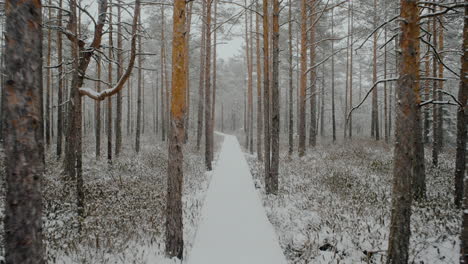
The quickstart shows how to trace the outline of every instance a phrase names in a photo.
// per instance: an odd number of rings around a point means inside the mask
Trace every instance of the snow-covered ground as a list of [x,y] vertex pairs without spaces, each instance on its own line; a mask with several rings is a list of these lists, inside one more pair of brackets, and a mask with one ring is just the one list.
[[191,254],[188,257],[188,264],[287,264],[286,260],[279,245],[276,233],[268,220],[259,196],[256,190],[246,161],[242,153],[237,139],[233,136],[225,136],[224,142],[221,149],[219,159],[213,175],[202,212],[201,220]]
[[[279,236],[280,242],[289,263],[384,263],[389,232],[392,170],[392,149],[386,144],[359,140],[351,143],[333,145],[327,143],[309,151],[305,157],[299,158],[296,153],[290,158],[286,155],[281,155],[280,166],[280,192],[278,196],[265,196],[264,185],[263,165],[253,155],[245,154],[249,162],[252,173],[260,190],[267,213]],[[441,156],[440,168],[433,169],[427,156],[427,182],[428,196],[426,201],[414,204],[413,209],[410,257],[411,263],[458,263],[459,241],[461,214],[452,204],[454,155],[453,150],[449,150]],[[287,146],[282,146],[283,153],[287,151]]]
[[[142,138],[142,151],[136,155],[132,145],[126,145],[120,157],[114,159],[112,166],[107,164],[105,144],[102,145],[102,157],[98,161],[94,157],[94,145],[91,140],[84,143],[83,163],[86,203],[86,218],[82,224],[82,233],[77,232],[77,221],[74,192],[68,190],[62,176],[62,162],[56,161],[54,145],[47,153],[46,162],[47,171],[43,185],[44,199],[44,228],[48,263],[81,264],[132,263],[139,264],[154,263],[169,264],[178,263],[164,258],[164,245],[165,201],[167,169],[167,144],[151,135]],[[205,173],[203,153],[195,151],[195,146],[190,144],[185,148],[184,187],[183,191],[184,229],[186,249],[185,256],[191,248],[203,203],[212,173]],[[219,136],[215,140],[215,148],[219,146]],[[0,207],[3,212],[3,198]],[[134,142],[129,140],[129,144]]]

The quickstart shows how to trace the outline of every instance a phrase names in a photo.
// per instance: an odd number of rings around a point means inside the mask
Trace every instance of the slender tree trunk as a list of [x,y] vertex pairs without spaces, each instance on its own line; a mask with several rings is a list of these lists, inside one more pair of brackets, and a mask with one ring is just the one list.
[[421,131],[418,116],[418,110],[420,102],[419,91],[419,16],[417,2],[413,0],[401,0],[401,16],[405,23],[401,22],[402,38],[400,44],[401,56],[400,79],[399,77],[397,90],[399,101],[397,110],[394,158],[393,194],[392,199],[392,211],[388,249],[387,263],[399,264],[408,262],[409,241],[411,233],[410,226],[411,214],[412,194],[413,164],[411,162],[415,153],[415,131]]
[[211,114],[212,132],[210,133],[214,133],[215,125],[216,117],[215,119],[216,108],[216,104],[217,74],[217,10],[218,2],[217,0],[213,0],[214,8],[214,19],[213,28],[214,26],[213,32],[214,36],[213,37],[213,69],[212,78],[213,76],[212,83],[213,81],[212,101]]
[[307,0],[301,0],[301,37],[300,58],[301,62],[300,69],[300,83],[299,110],[300,108],[299,115],[299,147],[298,149],[300,158],[305,155],[306,141],[306,136],[305,132],[306,128],[306,100],[307,78],[307,47],[308,43],[307,38],[307,18]]
[[[433,110],[432,118],[433,122],[433,138],[432,157],[432,161],[434,166],[438,166],[439,147],[439,143],[438,130],[439,122],[438,124],[439,119],[438,117],[440,108],[438,104],[433,104],[432,110]],[[432,22],[433,29],[432,36],[433,42],[432,44],[435,49],[438,47],[437,39],[437,17],[433,17]],[[438,86],[439,82],[434,79],[433,84],[432,96],[435,101],[438,96]],[[436,54],[434,52],[433,57],[433,64],[432,62],[433,70],[433,77],[437,76],[437,67],[438,63]],[[436,7],[434,7],[433,13],[437,12]],[[436,2],[436,0],[433,1]]]
[[[354,2],[350,1],[350,18],[351,22],[350,29],[350,56],[349,77],[349,108],[352,109],[353,105],[353,57],[354,51],[353,46],[354,48],[354,16],[353,3]],[[348,126],[349,130],[349,138],[352,139],[353,133],[353,122],[352,114],[350,114],[349,117],[349,122]]]
[[[51,109],[50,101],[51,81],[51,43],[52,39],[51,35],[52,35],[50,27],[47,30],[47,64],[48,68],[46,70],[46,91],[45,120],[45,140],[46,146],[50,146],[51,140],[51,124],[50,120],[51,114],[50,108]],[[49,23],[51,23],[52,17],[52,8],[48,8],[48,19]],[[47,1],[51,6],[51,0]]]
[[[99,158],[101,154],[101,101],[95,101],[95,141],[96,141],[95,145],[95,149],[96,157]],[[98,56],[96,64],[97,64],[97,79],[100,80],[101,78],[101,58],[102,57]],[[96,88],[97,92],[101,92],[101,82],[97,80],[96,84]]]
[[272,107],[272,120],[271,143],[272,154],[271,161],[271,169],[269,174],[269,178],[266,179],[266,194],[278,194],[278,183],[279,161],[279,145],[280,121],[279,78],[279,39],[280,35],[279,30],[279,19],[280,7],[279,0],[273,0],[273,32],[272,46],[273,50],[272,85]]
[[[438,114],[437,116],[438,122],[437,132],[439,153],[443,149],[444,127],[443,123],[444,109],[444,105],[440,104],[438,110]],[[438,33],[438,43],[439,45],[438,50],[443,52],[444,48],[444,33],[443,20],[443,16],[438,18],[440,25]],[[444,89],[444,81],[439,81],[439,87],[438,85],[439,92],[437,92],[437,101],[443,101],[443,95],[441,91]],[[438,77],[440,79],[444,79],[444,66],[439,62]],[[444,61],[444,53],[440,52],[439,53],[440,60]]]
[[[107,155],[108,163],[111,164],[112,162],[112,107],[112,97],[107,98],[107,128],[106,126],[107,132]],[[112,18],[112,3],[109,7],[109,45],[108,56],[111,61],[113,57],[113,53],[112,49],[113,45]],[[112,62],[108,62],[108,82],[112,87],[113,83],[113,71]]]
[[[461,242],[462,258],[464,258],[465,263],[468,263],[468,215],[467,211],[468,207],[468,191],[464,190],[466,185],[464,177],[466,174],[466,156],[467,134],[467,122],[468,110],[467,106],[468,96],[468,80],[467,76],[468,70],[468,6],[465,6],[465,11],[463,35],[463,43],[462,50],[464,51],[461,60],[461,80],[458,95],[458,100],[463,106],[459,107],[457,113],[457,140],[456,155],[455,178],[455,205],[459,208],[462,204],[463,194],[465,197],[463,203],[464,210],[462,235]],[[468,0],[465,1],[467,4]]]
[[[468,80],[467,76],[468,70],[468,5],[465,5],[464,21],[463,38],[463,54],[461,60],[462,67],[461,72],[461,81],[458,96],[458,100],[463,106],[458,109],[457,116],[457,149],[456,153],[455,190],[455,203],[459,208],[461,204],[462,195],[464,196],[463,203],[463,211],[462,228],[460,248],[461,250],[460,263],[468,263],[468,188],[464,187],[468,185],[468,180],[466,176],[466,156],[467,134],[467,126],[466,128],[468,113],[467,103],[468,97]],[[465,0],[465,4],[468,2],[467,0]]]
[[[332,134],[333,142],[337,141],[336,140],[336,128],[335,107],[335,72],[334,67],[335,69],[334,60],[334,42],[332,39],[331,43],[332,49],[331,53],[332,53],[331,61],[332,60],[331,82],[332,82],[331,86],[331,90],[332,110]],[[332,38],[334,38],[334,10],[332,10],[331,13],[331,24]]]
[[289,146],[288,153],[290,157],[293,153],[294,145],[293,136],[294,132],[293,101],[293,66],[292,64],[293,60],[292,27],[293,23],[292,18],[292,0],[289,0],[288,21],[289,21],[288,26],[288,36],[289,52],[288,56],[289,68],[288,67],[289,73],[289,118],[288,116],[289,122],[288,140]]
[[165,62],[165,15],[164,11],[165,7],[164,5],[161,5],[161,17],[162,21],[161,32],[161,50],[160,54],[161,56],[160,60],[161,72],[161,117],[162,141],[166,141],[166,127],[167,129],[166,122],[167,124],[166,117],[166,104],[165,93],[164,91],[169,88],[167,86],[166,88],[165,77],[166,79],[165,72],[166,74],[164,60]]
[[[138,81],[137,96],[137,117],[136,130],[135,145],[135,149],[137,153],[140,152],[140,143],[142,120],[142,65],[142,55],[138,56],[138,77],[137,83]],[[142,44],[141,35],[138,35],[138,53],[142,54]],[[141,25],[141,20],[140,23]]]
[[[122,146],[122,114],[123,116],[122,107],[123,104],[122,99],[122,91],[119,91],[116,98],[116,108],[115,131],[115,156],[119,156]],[[117,63],[118,61],[117,70],[117,80],[121,80],[120,79],[123,73],[123,69],[122,42],[123,42],[121,18],[121,8],[122,2],[119,0],[117,2]]]
[[259,0],[255,0],[256,2],[256,33],[257,31],[256,38],[256,69],[257,77],[256,75],[257,81],[257,157],[259,161],[263,161],[262,148],[262,140],[263,118],[262,107],[262,85],[261,81],[262,77],[261,60],[261,54],[260,31],[260,24],[261,16],[259,15],[260,9]]
[[320,136],[323,137],[324,135],[324,115],[325,97],[325,64],[322,64],[322,84],[321,95],[321,99],[320,122]]
[[[372,124],[373,130],[371,134],[376,140],[380,140],[379,118],[378,107],[378,92],[377,86],[372,92]],[[373,35],[373,84],[377,82],[377,33],[376,31]],[[375,29],[378,25],[377,24],[377,0],[374,0],[374,19],[373,23]]]
[[208,171],[212,170],[213,153],[212,144],[212,138],[213,134],[212,128],[211,109],[212,105],[211,98],[211,23],[212,17],[211,13],[212,7],[212,2],[213,1],[209,0],[206,5],[206,32],[206,37],[205,72],[205,129],[205,165]]
[[206,13],[206,0],[202,0],[202,11],[204,22],[203,20],[202,26],[200,52],[200,66],[199,85],[198,108],[197,132],[197,150],[200,150],[201,143],[203,131],[203,124],[204,102],[204,96],[205,78],[206,44],[206,17],[204,17]]
[[4,225],[5,235],[4,239],[5,259],[6,263],[45,264],[45,247],[42,241],[42,207],[41,182],[45,168],[44,159],[43,103],[42,66],[42,15],[40,2],[28,1],[23,2],[13,1],[7,1],[5,13],[6,17],[6,24],[5,37],[6,41],[5,56],[5,88],[3,92],[4,100],[2,106],[3,115],[1,120],[4,138],[4,157],[6,187],[5,214]]
[[264,87],[263,109],[264,115],[264,152],[265,150],[264,159],[264,166],[265,180],[266,182],[269,178],[271,157],[270,153],[271,149],[270,140],[271,140],[270,135],[270,82],[269,75],[270,77],[269,62],[269,23],[268,0],[263,0],[263,41],[264,49],[263,47],[264,59],[264,69],[263,73],[264,83],[263,87]]
[[[57,50],[58,78],[57,82],[58,86],[57,99],[57,141],[56,148],[57,158],[60,158],[62,154],[63,130],[64,125],[63,118],[64,107],[63,106],[63,82],[64,84],[63,77],[63,64],[62,66],[63,61],[62,36],[62,32],[58,31],[57,34]],[[62,0],[59,0],[59,8],[57,18],[58,27],[61,28],[62,26]]]
[[193,0],[188,3],[186,14],[187,12],[186,25],[187,29],[186,30],[186,39],[185,37],[186,45],[186,55],[185,53],[186,58],[185,62],[186,66],[186,76],[187,74],[186,81],[186,99],[187,107],[186,105],[185,124],[185,136],[184,143],[187,143],[190,129],[189,130],[190,122],[191,103],[190,88],[190,49],[191,27],[192,16],[193,4]]
[[169,156],[166,213],[166,252],[167,256],[182,259],[184,246],[183,235],[182,195],[184,158],[183,157],[183,146],[185,139],[185,127],[184,129],[186,106],[186,77],[187,64],[185,62],[187,58],[186,53],[187,43],[185,38],[186,30],[186,0],[174,0],[173,22],[172,62],[172,86],[171,109],[171,127],[169,130]]
[[250,58],[249,56],[250,64],[250,69],[249,73],[250,77],[249,76],[250,84],[250,91],[249,98],[250,102],[249,107],[250,107],[249,112],[249,119],[250,123],[249,125],[250,129],[249,133],[250,143],[249,142],[250,147],[249,149],[251,154],[253,154],[254,148],[254,116],[254,112],[253,91],[253,17],[252,12],[249,12],[250,16],[249,18],[250,20],[250,34],[249,38],[250,42],[249,46],[250,50]]
[[[317,71],[315,66],[310,72],[310,76],[311,88],[310,97],[311,95],[310,101],[311,105],[310,106],[311,121],[310,126],[309,144],[312,148],[316,146],[316,137],[317,133],[316,129],[317,125],[316,126],[317,120],[317,98],[316,94],[317,90]],[[317,3],[316,0],[310,0],[311,14],[310,15],[310,43],[309,41],[310,49],[310,67],[313,67],[315,65],[316,55],[316,32],[315,34],[316,28],[315,21],[316,17],[315,13],[316,9],[315,7]]]

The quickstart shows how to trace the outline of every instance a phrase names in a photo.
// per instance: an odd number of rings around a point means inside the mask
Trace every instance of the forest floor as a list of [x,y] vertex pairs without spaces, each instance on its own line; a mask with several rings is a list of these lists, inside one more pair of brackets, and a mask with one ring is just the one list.
[[[299,158],[296,151],[290,158],[287,154],[287,146],[283,144],[280,160],[280,190],[277,196],[265,196],[264,183],[263,164],[257,160],[256,155],[245,153],[256,183],[260,190],[269,219],[275,228],[284,252],[290,263],[384,263],[388,237],[391,209],[392,160],[393,152],[391,147],[385,143],[359,139],[351,142],[334,144],[322,143],[313,149],[309,149],[306,156]],[[458,263],[461,214],[453,205],[453,192],[454,150],[448,150],[440,156],[440,166],[434,169],[430,164],[430,157],[426,157],[427,187],[427,200],[414,203],[411,227],[410,263]],[[431,152],[426,148],[426,155]]]
[[[63,160],[56,161],[55,146],[46,151],[46,172],[43,184],[44,210],[44,231],[48,263],[85,264],[172,263],[164,258],[165,201],[167,170],[167,145],[158,138],[148,134],[142,138],[140,154],[136,154],[133,148],[133,138],[125,145],[121,155],[113,160],[112,165],[108,165],[106,157],[106,145],[102,144],[102,157],[96,160],[94,150],[94,141],[90,140],[84,142],[83,157],[83,172],[86,204],[85,211],[86,219],[81,223],[82,231],[78,232],[78,218],[76,212],[75,191],[63,178]],[[189,144],[184,153],[184,174],[183,197],[184,230],[186,255],[194,238],[206,192],[211,178],[211,173],[205,173],[203,152],[197,152],[194,145]],[[0,227],[3,234],[3,196],[0,200]],[[219,148],[220,138],[215,136],[215,150]],[[0,256],[4,255],[2,239],[0,241]],[[2,197],[5,191],[1,191]]]
[[[255,155],[245,153],[255,185],[260,194],[268,218],[275,230],[281,247],[289,263],[384,263],[390,219],[392,165],[392,148],[387,144],[358,139],[348,143],[319,143],[315,149],[309,149],[305,157],[299,158],[295,152],[291,158],[287,154],[287,146],[283,145],[280,163],[280,190],[278,196],[266,196],[264,191],[263,168]],[[78,232],[75,199],[73,188],[63,180],[62,161],[56,161],[54,145],[46,153],[46,173],[43,184],[44,200],[44,229],[48,263],[113,264],[178,263],[164,258],[164,244],[165,200],[167,169],[167,145],[148,133],[142,140],[142,151],[136,155],[130,141],[125,145],[121,155],[108,166],[104,143],[102,159],[95,159],[93,140],[84,141],[83,163],[86,201],[86,219],[81,223],[82,231]],[[430,164],[430,157],[426,157],[427,185],[427,199],[422,202],[416,202],[413,207],[410,263],[458,263],[461,212],[453,207],[453,188],[454,150],[448,150],[440,156],[440,166],[434,169]],[[184,152],[185,161],[183,199],[185,248],[184,256],[190,254],[200,221],[203,206],[212,175],[205,172],[203,153],[195,151],[195,146],[189,144]],[[3,196],[0,200],[0,231],[3,231]],[[215,135],[215,150],[219,149],[222,138]],[[0,257],[4,254],[2,240],[0,240]],[[244,137],[238,137],[243,144]]]

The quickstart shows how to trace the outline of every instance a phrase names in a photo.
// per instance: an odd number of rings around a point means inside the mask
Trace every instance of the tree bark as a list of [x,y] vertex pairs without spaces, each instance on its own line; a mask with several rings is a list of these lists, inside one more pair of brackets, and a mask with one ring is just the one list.
[[[50,99],[51,83],[51,67],[50,69],[51,63],[51,41],[52,39],[50,26],[47,30],[47,64],[48,68],[46,70],[46,93],[45,98],[46,96],[45,115],[45,140],[46,146],[50,146],[51,140],[51,123],[50,119],[51,117],[51,113],[50,109],[51,109],[50,103],[51,97]],[[48,18],[49,24],[51,23],[52,19],[52,8],[48,8]],[[49,0],[48,3],[51,4],[51,0]]]
[[292,0],[289,0],[288,21],[289,19],[288,28],[288,38],[289,52],[288,57],[289,69],[288,67],[289,73],[289,111],[289,118],[288,116],[289,121],[288,125],[289,129],[288,134],[288,142],[289,146],[288,153],[290,157],[293,153],[294,145],[294,136],[293,138],[294,130],[294,126],[293,103],[293,89],[294,91],[293,82],[293,55],[292,32],[292,23],[293,25],[292,16]]
[[[62,154],[63,130],[64,125],[63,118],[64,109],[63,104],[63,65],[62,67],[63,60],[62,37],[62,32],[57,31],[57,55],[58,73],[57,82],[58,86],[57,97],[57,134],[56,141],[57,139],[56,150],[57,158],[60,158]],[[58,27],[61,28],[62,26],[62,4],[63,4],[62,0],[59,0],[59,8],[57,17],[58,23]]]
[[[101,154],[101,105],[101,101],[95,101],[95,142],[96,140],[95,147],[95,153],[97,158],[99,158]],[[101,78],[101,58],[99,55],[96,62],[97,66],[97,79],[100,80]],[[101,90],[101,83],[99,80],[96,84],[97,91],[100,92]]]
[[261,18],[259,14],[260,10],[259,0],[256,0],[256,33],[257,31],[256,38],[256,55],[257,89],[257,157],[259,161],[263,161],[262,148],[262,140],[263,120],[262,115],[263,117],[262,108],[262,86],[261,81],[262,77],[261,60],[261,54],[260,31],[260,20]]
[[[372,129],[371,134],[376,140],[380,140],[379,118],[378,107],[378,91],[377,86],[372,92]],[[377,33],[376,31],[373,35],[373,83],[377,83]],[[377,0],[374,0],[374,19],[373,23],[375,29],[378,25],[377,24]]]
[[[334,60],[335,62],[334,55],[334,42],[332,39],[331,44],[332,54],[331,61],[332,59],[332,64],[331,69],[332,67],[331,74],[331,80],[332,84],[331,85],[332,115],[332,134],[333,142],[337,141],[336,140],[336,127],[335,106],[335,67]],[[332,38],[334,38],[334,11],[332,8],[331,13],[331,24]]]
[[[118,91],[116,98],[116,107],[115,130],[115,156],[118,157],[121,151],[122,145],[122,103],[123,105],[122,98],[122,91]],[[122,52],[123,54],[122,46],[123,38],[122,34],[121,7],[122,2],[119,0],[117,2],[117,63],[118,61],[117,70],[117,80],[120,80],[123,72],[123,57]]]
[[416,135],[414,131],[418,131],[419,122],[418,115],[418,110],[420,102],[419,91],[419,12],[416,0],[401,0],[401,19],[406,22],[401,22],[402,37],[400,43],[401,56],[400,77],[398,81],[397,94],[399,102],[397,109],[394,158],[392,210],[388,248],[388,252],[387,263],[395,264],[408,263],[408,255],[409,241],[411,233],[410,226],[411,215],[413,167],[412,161],[415,153],[414,144]]
[[183,233],[182,198],[183,174],[184,159],[183,158],[183,146],[185,138],[185,127],[184,129],[186,106],[186,77],[186,43],[185,37],[186,31],[186,0],[174,0],[173,22],[172,62],[172,86],[171,109],[171,128],[169,131],[169,154],[167,195],[166,216],[166,252],[167,256],[182,259],[184,246]]
[[[468,6],[465,6],[465,11],[463,35],[463,45],[462,49],[464,52],[461,59],[461,80],[458,95],[458,100],[462,105],[462,107],[458,108],[457,115],[457,140],[456,155],[455,178],[455,205],[459,208],[462,204],[463,194],[465,193],[463,222],[462,245],[461,247],[462,251],[462,255],[465,259],[465,263],[468,263],[468,213],[465,212],[468,208],[468,192],[465,188],[464,178],[466,174],[466,155],[467,133],[467,122],[468,110],[467,106],[468,94],[468,80],[467,76],[468,70]],[[465,1],[467,4],[468,0]]]
[[[439,147],[439,143],[438,130],[439,122],[438,124],[439,119],[438,117],[440,108],[438,104],[433,104],[432,108],[433,112],[432,116],[433,124],[433,135],[432,158],[432,162],[434,166],[438,166]],[[433,17],[432,22],[433,29],[432,36],[433,42],[432,44],[434,48],[438,48],[437,37],[437,17]],[[435,101],[438,96],[438,86],[439,82],[437,80],[433,80],[433,86],[432,95]],[[433,64],[432,62],[433,70],[433,77],[437,76],[437,67],[438,63],[436,54],[434,52],[433,57]],[[433,13],[437,12],[436,7],[434,7]],[[433,1],[436,2],[436,0]]]
[[212,170],[213,153],[212,142],[213,133],[212,126],[211,109],[212,105],[211,98],[211,23],[212,17],[211,13],[212,7],[212,2],[213,1],[209,0],[206,5],[206,28],[205,37],[206,43],[205,66],[205,129],[205,165],[208,171]]
[[[310,115],[309,142],[309,146],[314,147],[316,146],[316,139],[317,131],[316,133],[317,113],[317,98],[316,94],[317,88],[317,71],[315,66],[310,72],[310,84],[311,82],[310,91]],[[312,68],[315,64],[316,56],[316,27],[315,23],[316,15],[315,16],[316,7],[315,9],[317,3],[316,0],[310,0],[310,43],[309,41],[310,49],[310,65]]]
[[[205,76],[205,64],[206,58],[205,60],[206,48],[206,19],[207,18],[203,17],[202,29],[201,34],[202,34],[201,38],[200,51],[200,66],[199,85],[198,108],[197,132],[197,150],[200,150],[201,143],[203,131],[203,124],[204,102],[204,98]],[[206,0],[202,0],[202,13],[204,17],[206,13]]]
[[271,141],[272,156],[271,159],[271,168],[269,176],[266,181],[266,194],[277,194],[278,192],[279,152],[280,150],[279,146],[280,120],[280,102],[279,98],[280,94],[279,89],[279,39],[280,35],[279,30],[279,21],[280,7],[279,0],[273,0],[273,30],[272,47],[273,51],[272,84],[272,107],[272,118]]
[[4,161],[5,167],[6,192],[4,225],[5,235],[4,239],[5,259],[6,263],[40,264],[45,263],[45,247],[42,241],[42,207],[41,182],[45,168],[44,159],[43,104],[41,99],[43,95],[42,74],[42,40],[41,1],[7,1],[5,12],[6,17],[5,44],[5,85],[3,90],[2,119],[2,126],[4,138],[3,144],[5,157]]
[[270,82],[269,75],[270,77],[269,62],[269,23],[268,0],[263,0],[263,47],[264,58],[263,65],[264,63],[263,79],[264,83],[263,87],[264,93],[263,103],[264,111],[264,152],[265,150],[264,159],[264,166],[265,182],[269,178],[271,157],[270,153],[271,149],[270,142],[270,92]]
[[305,132],[306,128],[306,107],[307,71],[307,44],[308,46],[307,37],[307,18],[307,0],[301,0],[301,36],[300,59],[300,82],[299,107],[299,132],[298,130],[299,138],[299,147],[298,149],[300,158],[305,155],[306,141],[306,136]]
[[[135,145],[135,149],[138,154],[140,151],[140,143],[142,120],[142,65],[142,58],[141,54],[138,58],[138,77],[137,83],[138,81],[137,96],[137,117],[136,130]],[[139,41],[138,49],[138,53],[142,54],[142,44],[141,35],[138,35],[138,43]],[[140,23],[141,25],[141,20]]]

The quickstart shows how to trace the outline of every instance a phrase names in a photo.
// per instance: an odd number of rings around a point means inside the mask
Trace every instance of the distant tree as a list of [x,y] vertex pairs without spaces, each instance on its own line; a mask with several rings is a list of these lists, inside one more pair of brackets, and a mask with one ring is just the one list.
[[42,97],[43,88],[42,69],[42,6],[40,1],[8,1],[6,2],[5,61],[5,86],[3,90],[2,121],[4,140],[3,144],[5,157],[4,161],[5,169],[6,191],[4,228],[5,232],[4,243],[6,263],[40,264],[45,263],[45,249],[42,239],[42,213],[43,207],[41,191],[41,183],[44,171],[44,143]]

